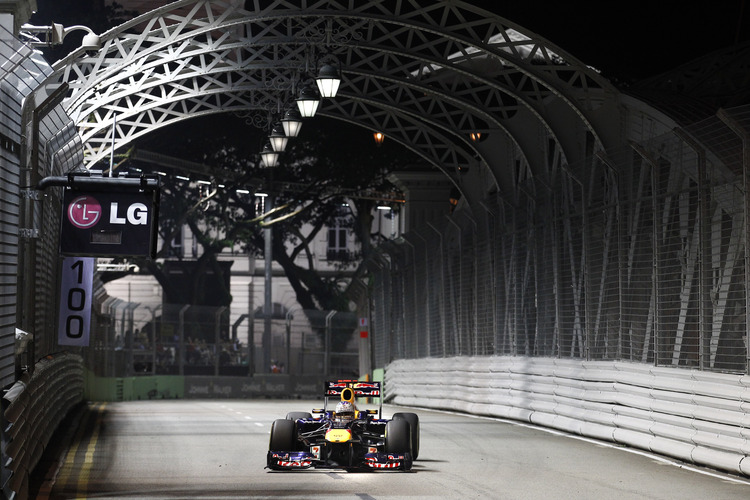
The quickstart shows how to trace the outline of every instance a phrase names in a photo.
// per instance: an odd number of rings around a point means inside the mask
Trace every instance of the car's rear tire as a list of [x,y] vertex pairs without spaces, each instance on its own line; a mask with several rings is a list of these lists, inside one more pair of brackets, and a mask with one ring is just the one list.
[[269,451],[294,451],[295,449],[296,438],[295,433],[295,421],[286,419],[277,419],[272,424],[269,443]]
[[405,420],[409,423],[411,430],[411,451],[414,461],[418,458],[420,443],[420,435],[419,418],[417,414],[405,412],[394,413],[392,420],[397,420],[401,419]]
[[295,421],[299,419],[311,419],[312,417],[311,413],[307,412],[295,411],[291,412],[288,412],[286,416],[287,421],[288,420],[293,420]]

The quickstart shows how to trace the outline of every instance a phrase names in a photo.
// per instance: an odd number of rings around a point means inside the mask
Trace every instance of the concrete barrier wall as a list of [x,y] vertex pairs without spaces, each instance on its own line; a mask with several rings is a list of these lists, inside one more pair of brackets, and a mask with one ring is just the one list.
[[750,376],[725,374],[685,369],[661,368],[637,363],[582,361],[567,359],[509,357],[454,357],[400,360],[390,363],[385,370],[385,401],[404,405],[457,411],[516,420],[643,449],[689,462],[750,476]]

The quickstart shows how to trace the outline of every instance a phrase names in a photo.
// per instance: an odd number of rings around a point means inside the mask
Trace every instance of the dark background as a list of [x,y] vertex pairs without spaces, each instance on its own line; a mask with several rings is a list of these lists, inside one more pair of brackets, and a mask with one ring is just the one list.
[[[603,75],[620,84],[626,84],[664,72],[705,54],[750,40],[750,7],[747,0],[686,1],[662,0],[619,2],[603,0],[530,1],[484,0],[468,0],[473,4],[497,14],[506,19],[543,37],[569,54],[601,71]],[[100,25],[105,6],[113,3],[109,0],[37,0],[39,13],[31,19],[32,24],[41,24],[52,20],[68,25],[77,24]],[[121,12],[129,13],[135,8],[149,3],[156,6],[167,4],[168,0],[119,0]]]

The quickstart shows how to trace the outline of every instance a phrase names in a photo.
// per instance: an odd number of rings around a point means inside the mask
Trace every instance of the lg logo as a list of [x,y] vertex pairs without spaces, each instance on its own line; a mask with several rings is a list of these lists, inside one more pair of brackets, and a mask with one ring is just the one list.
[[101,206],[97,200],[90,196],[81,196],[74,199],[70,204],[67,211],[69,221],[76,227],[80,229],[84,229],[92,227],[97,224],[101,217]]
[[[93,196],[84,195],[76,198],[69,204],[67,214],[69,221],[76,227],[80,229],[86,229],[94,227],[101,219],[103,210],[101,205]],[[132,203],[125,211],[124,217],[119,215],[119,206],[118,202],[110,202],[109,223],[117,225],[131,224],[136,226],[148,224],[148,207],[142,203]]]
[[112,202],[110,209],[110,217],[109,222],[112,224],[126,224],[126,222],[132,225],[147,225],[148,219],[148,207],[142,203],[134,203],[129,206],[126,211],[126,218],[120,217],[118,215],[118,202]]

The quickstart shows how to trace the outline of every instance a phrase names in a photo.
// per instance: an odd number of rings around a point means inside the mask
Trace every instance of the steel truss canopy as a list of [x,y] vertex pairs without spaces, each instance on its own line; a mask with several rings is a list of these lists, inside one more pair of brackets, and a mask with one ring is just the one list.
[[[64,104],[82,134],[87,168],[109,157],[112,146],[118,149],[155,130],[193,117],[229,112],[259,117],[292,99],[298,79],[324,58],[336,58],[343,78],[336,98],[323,100],[317,114],[385,133],[442,171],[470,204],[496,192],[513,204],[520,189],[530,193],[539,185],[547,185],[556,171],[606,148],[607,113],[612,113],[617,91],[595,71],[537,35],[509,21],[462,1],[310,0],[178,0],[101,34],[102,48],[97,52],[76,51],[56,63],[47,83],[67,82],[71,90]],[[471,139],[481,133],[482,142]]]

